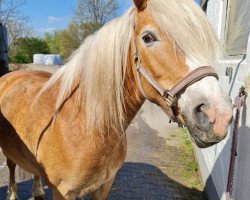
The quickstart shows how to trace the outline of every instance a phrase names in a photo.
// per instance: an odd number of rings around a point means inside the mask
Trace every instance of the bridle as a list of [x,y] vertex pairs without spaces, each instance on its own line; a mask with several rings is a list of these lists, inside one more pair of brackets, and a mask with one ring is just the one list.
[[136,72],[137,80],[139,88],[140,91],[145,98],[149,100],[149,99],[144,90],[143,87],[141,80],[141,74],[149,83],[162,97],[165,101],[168,107],[169,107],[169,112],[166,114],[168,114],[170,118],[170,122],[172,121],[177,122],[180,127],[184,127],[185,123],[181,116],[176,112],[178,109],[178,99],[180,94],[188,87],[202,79],[209,76],[215,77],[218,81],[219,77],[216,72],[212,67],[208,66],[203,66],[196,69],[192,71],[172,88],[170,89],[166,89],[161,86],[144,67],[141,63],[136,44],[134,41],[135,49],[134,60]]

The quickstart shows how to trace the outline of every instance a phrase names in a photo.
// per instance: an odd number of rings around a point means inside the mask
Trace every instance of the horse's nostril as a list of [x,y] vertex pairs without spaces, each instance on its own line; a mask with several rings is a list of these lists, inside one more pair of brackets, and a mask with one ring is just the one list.
[[206,113],[206,110],[209,106],[204,103],[202,103],[198,104],[198,105],[194,107],[193,112],[193,118],[196,124],[200,129],[207,130],[209,128],[210,124],[209,118],[208,117]]
[[203,103],[201,104],[196,107],[196,111],[199,112],[204,112],[204,108],[205,104]]
[[200,117],[204,115],[205,113],[206,115],[206,112],[207,106],[203,103],[198,105],[194,108],[193,112],[195,116],[196,115],[198,117]]

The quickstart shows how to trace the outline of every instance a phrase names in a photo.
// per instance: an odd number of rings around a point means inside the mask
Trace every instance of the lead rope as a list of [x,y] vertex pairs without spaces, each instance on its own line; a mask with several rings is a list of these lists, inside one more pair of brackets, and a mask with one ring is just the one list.
[[232,193],[233,191],[233,187],[235,172],[235,162],[237,155],[237,150],[238,134],[239,124],[241,112],[241,108],[243,105],[247,96],[247,92],[246,92],[244,87],[241,87],[240,90],[239,94],[234,100],[234,105],[233,105],[236,109],[236,114],[234,124],[233,134],[232,139],[231,148],[230,163],[229,168],[227,185],[226,194],[226,200],[231,200]]

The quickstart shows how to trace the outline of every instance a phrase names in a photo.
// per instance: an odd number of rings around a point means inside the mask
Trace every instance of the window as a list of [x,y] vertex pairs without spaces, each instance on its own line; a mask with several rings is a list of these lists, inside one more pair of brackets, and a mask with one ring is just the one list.
[[226,17],[225,38],[224,47],[227,55],[232,55],[230,56],[237,55],[246,54],[247,48],[249,31],[250,23],[250,1],[248,0],[228,0],[228,2],[226,12]]
[[200,3],[200,5],[201,7],[204,12],[207,12],[207,8],[208,2],[210,0],[201,0]]

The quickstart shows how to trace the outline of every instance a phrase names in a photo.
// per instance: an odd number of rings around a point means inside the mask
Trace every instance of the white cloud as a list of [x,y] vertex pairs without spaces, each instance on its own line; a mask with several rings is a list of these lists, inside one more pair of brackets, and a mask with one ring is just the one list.
[[51,16],[49,16],[48,19],[48,23],[53,24],[59,22],[61,22],[65,19],[63,18]]
[[53,27],[49,27],[51,28],[38,29],[37,32],[39,32],[39,34],[50,33],[51,33],[57,29]]

